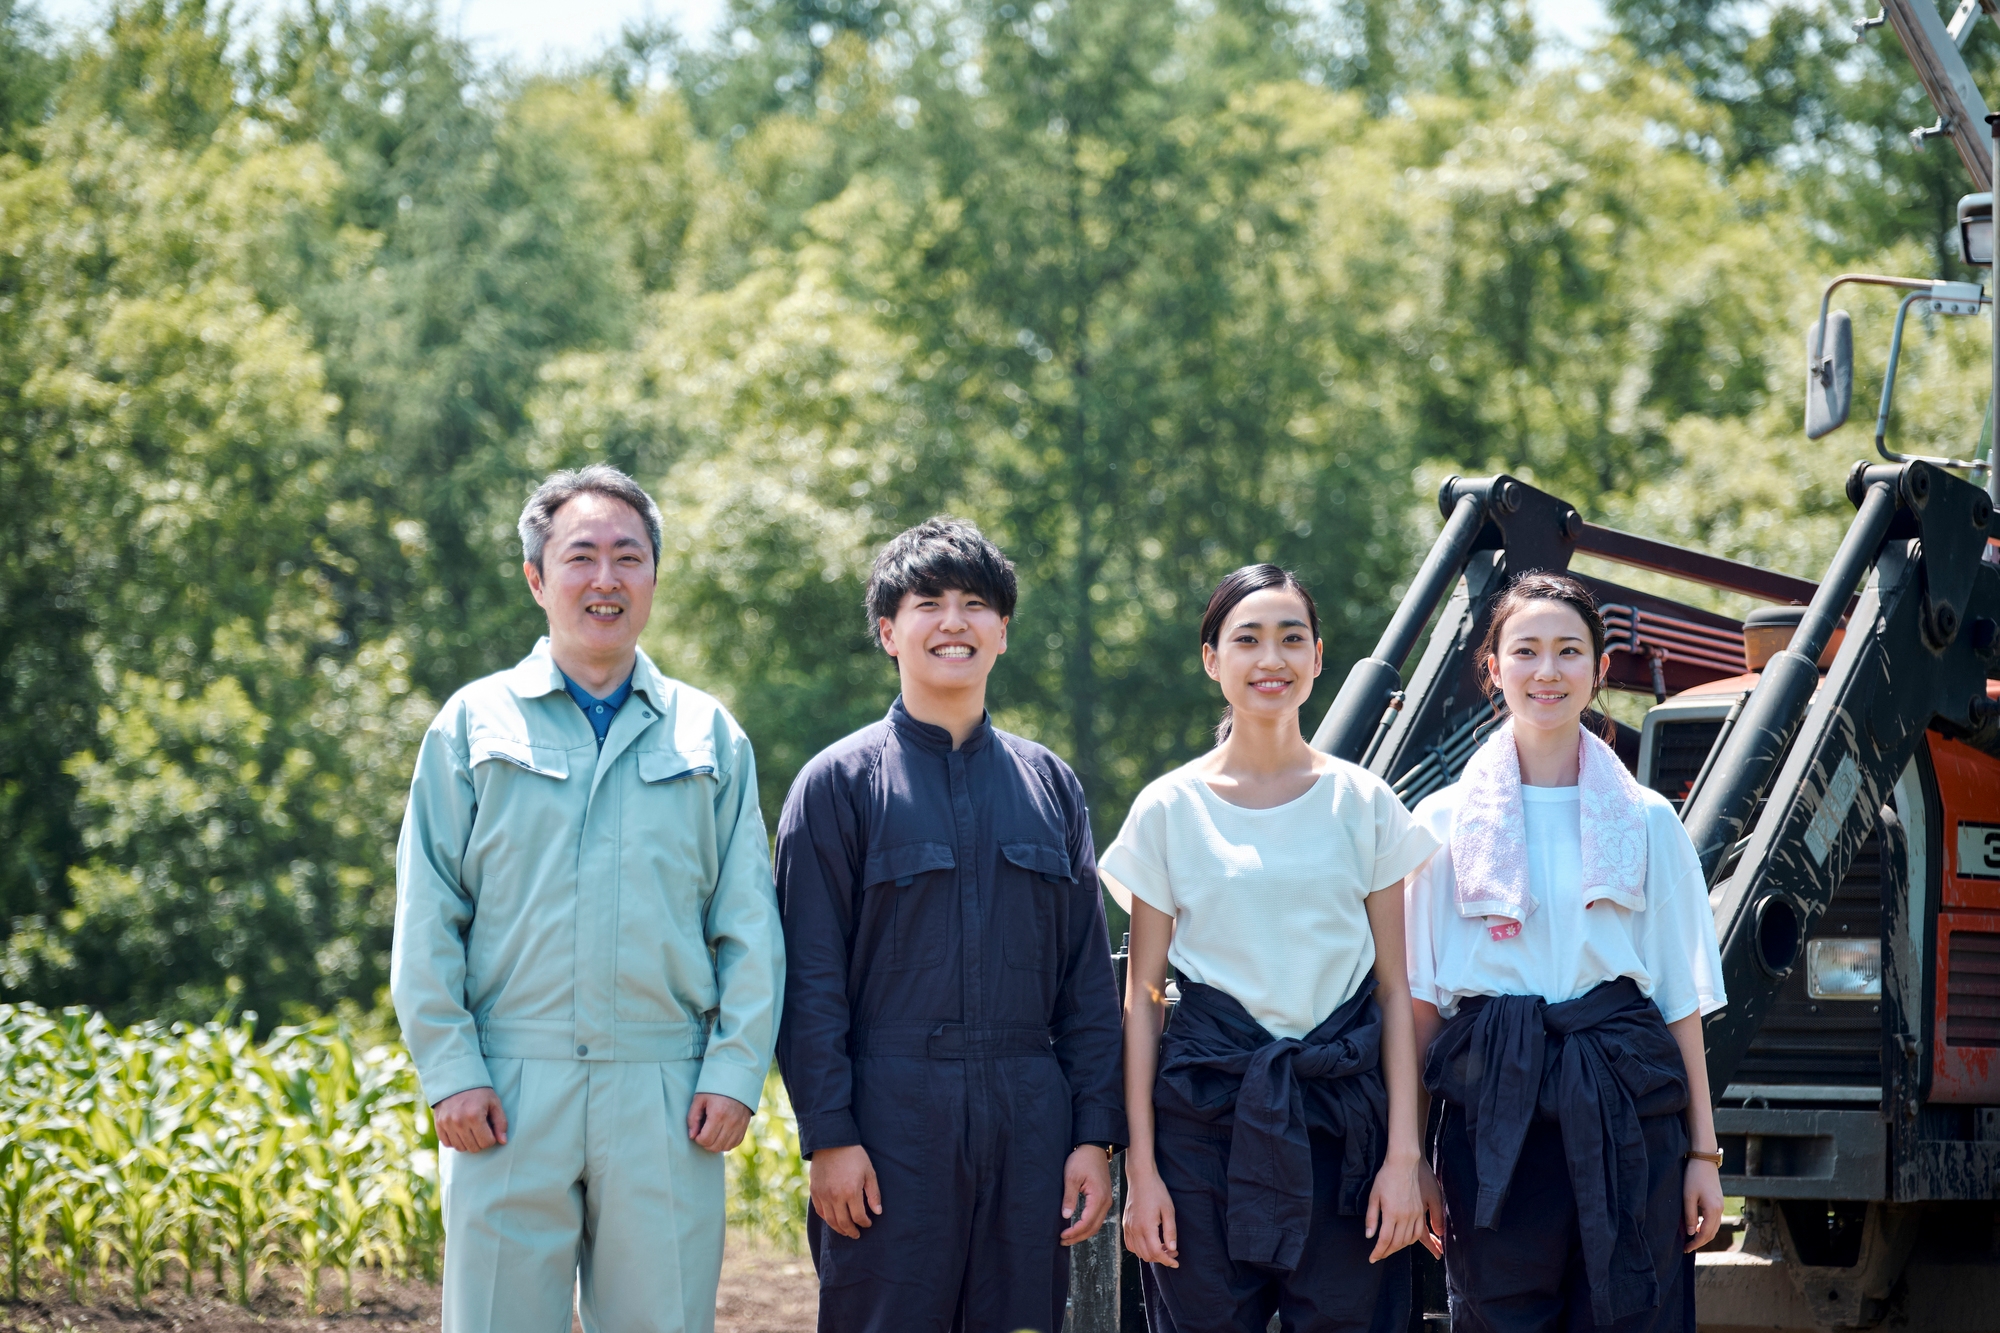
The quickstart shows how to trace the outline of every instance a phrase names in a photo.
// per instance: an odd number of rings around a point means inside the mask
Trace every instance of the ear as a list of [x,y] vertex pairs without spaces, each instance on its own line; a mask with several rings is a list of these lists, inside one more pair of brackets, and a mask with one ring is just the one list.
[[895,629],[893,620],[888,617],[878,617],[878,640],[885,653],[892,658],[899,656],[895,640]]
[[543,600],[543,578],[541,570],[532,562],[524,561],[523,566],[524,575],[532,594],[538,605],[546,605]]
[[1202,663],[1205,673],[1212,679],[1219,681],[1219,661],[1216,648],[1204,642],[1201,646]]
[[[1501,687],[1501,683],[1497,653],[1488,655],[1486,665],[1490,681],[1496,690]],[[1604,658],[1608,664],[1608,653]]]
[[1316,677],[1322,673],[1323,669],[1324,649],[1323,640],[1315,638],[1315,653],[1313,671],[1313,676]]
[[1602,688],[1608,679],[1608,675],[1610,667],[1610,656],[1608,651],[1601,655],[1597,668],[1595,687]]
[[1007,652],[1007,630],[1011,617],[1000,617],[1000,631],[998,644],[994,651],[996,656]]

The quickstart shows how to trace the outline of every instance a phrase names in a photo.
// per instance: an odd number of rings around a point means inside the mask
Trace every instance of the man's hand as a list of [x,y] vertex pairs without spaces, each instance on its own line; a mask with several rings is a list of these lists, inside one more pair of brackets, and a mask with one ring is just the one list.
[[[1073,1149],[1066,1162],[1064,1174],[1064,1192],[1061,1214],[1064,1219],[1075,1219],[1060,1235],[1061,1244],[1068,1247],[1088,1239],[1099,1230],[1111,1206],[1112,1196],[1108,1156],[1105,1150],[1092,1144],[1084,1144]],[[1081,1207],[1077,1203],[1079,1192],[1082,1196]]]
[[810,1191],[813,1209],[825,1224],[849,1239],[859,1239],[862,1229],[873,1226],[869,1214],[880,1215],[883,1211],[877,1176],[865,1148],[859,1144],[818,1150],[810,1158]]
[[475,1153],[507,1142],[507,1119],[499,1098],[491,1087],[481,1087],[456,1093],[440,1101],[432,1109],[437,1136],[441,1144],[462,1152]]
[[688,1135],[699,1146],[714,1153],[726,1153],[738,1145],[744,1137],[752,1114],[751,1108],[732,1098],[715,1093],[696,1093],[688,1115]]

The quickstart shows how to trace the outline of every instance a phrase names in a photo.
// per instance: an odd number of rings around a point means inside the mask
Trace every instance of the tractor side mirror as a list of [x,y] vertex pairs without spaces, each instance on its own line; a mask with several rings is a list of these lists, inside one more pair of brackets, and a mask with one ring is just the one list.
[[1805,432],[1809,439],[1816,440],[1839,428],[1848,420],[1853,394],[1853,341],[1850,315],[1845,310],[1835,310],[1824,320],[1824,329],[1817,319],[1806,330],[1808,369],[1805,422]]
[[1990,267],[1993,262],[1993,192],[1983,192],[1962,197],[1957,204],[1959,255],[1962,262],[1970,267]]

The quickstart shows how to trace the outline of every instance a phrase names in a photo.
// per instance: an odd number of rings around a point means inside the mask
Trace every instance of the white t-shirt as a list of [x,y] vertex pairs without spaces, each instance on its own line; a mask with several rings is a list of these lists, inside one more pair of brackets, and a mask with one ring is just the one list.
[[1414,817],[1444,845],[1409,882],[1406,901],[1406,935],[1410,992],[1451,1017],[1460,998],[1472,995],[1538,995],[1553,1003],[1576,998],[1604,981],[1630,976],[1670,1023],[1697,1011],[1710,1014],[1726,1003],[1716,930],[1698,857],[1670,802],[1653,791],[1645,792],[1648,857],[1644,911],[1631,911],[1605,899],[1583,906],[1579,789],[1522,786],[1529,882],[1537,906],[1514,938],[1494,940],[1483,917],[1461,917],[1453,900],[1455,883],[1448,843],[1461,786],[1455,783],[1421,802]]
[[1357,765],[1338,760],[1304,795],[1277,807],[1249,810],[1219,798],[1191,763],[1152,782],[1137,797],[1117,838],[1099,861],[1115,895],[1129,908],[1126,890],[1177,921],[1168,957],[1184,978],[1217,987],[1238,1001],[1268,1031],[1280,1038],[1303,1038],[1353,995],[1375,963],[1374,943],[1363,901],[1369,894],[1396,884],[1433,852],[1437,841],[1414,821],[1385,783]]

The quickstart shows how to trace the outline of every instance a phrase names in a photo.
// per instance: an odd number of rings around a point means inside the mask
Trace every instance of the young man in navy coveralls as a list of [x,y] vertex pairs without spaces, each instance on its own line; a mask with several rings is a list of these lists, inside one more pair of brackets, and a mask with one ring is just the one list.
[[789,964],[778,1054],[811,1172],[810,1242],[821,1286],[822,1333],[1055,1333],[1062,1325],[1069,1271],[1067,1248],[1097,1232],[1111,1203],[1108,1154],[1126,1139],[1120,1086],[1121,1024],[1084,793],[1070,768],[1042,746],[994,729],[985,713],[985,685],[1005,642],[1017,591],[1012,564],[968,522],[936,517],[896,537],[876,559],[867,594],[872,631],[898,668],[902,689],[886,718],[829,747],[800,771],[779,820],[776,867]]

